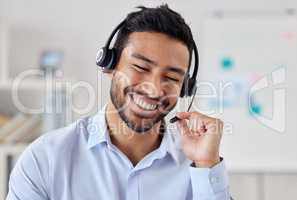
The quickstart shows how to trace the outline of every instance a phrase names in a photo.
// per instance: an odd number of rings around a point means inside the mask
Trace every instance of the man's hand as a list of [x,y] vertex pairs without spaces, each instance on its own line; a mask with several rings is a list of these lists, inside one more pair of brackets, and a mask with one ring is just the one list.
[[220,119],[212,118],[197,112],[180,112],[175,115],[182,120],[177,121],[177,125],[180,130],[181,134],[181,144],[183,151],[187,157],[195,163],[196,167],[201,167],[210,168],[220,162],[219,149],[222,133],[223,123]]

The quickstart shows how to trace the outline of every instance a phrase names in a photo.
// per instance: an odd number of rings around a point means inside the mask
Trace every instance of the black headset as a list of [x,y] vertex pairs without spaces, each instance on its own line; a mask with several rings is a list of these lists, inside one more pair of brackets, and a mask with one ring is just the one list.
[[[124,24],[127,20],[124,20],[113,30],[106,43],[105,46],[99,49],[96,56],[96,64],[100,67],[103,72],[110,72],[115,68],[117,61],[117,52],[115,48],[110,48],[110,44],[115,35]],[[195,58],[194,69],[194,70],[191,77],[190,78],[189,71],[191,66],[191,62],[186,73],[183,83],[180,95],[180,97],[194,96],[197,88],[196,83],[196,79],[198,71],[199,63],[199,59],[198,50],[196,45],[194,41],[193,42],[193,50]],[[190,57],[192,57],[191,54]]]

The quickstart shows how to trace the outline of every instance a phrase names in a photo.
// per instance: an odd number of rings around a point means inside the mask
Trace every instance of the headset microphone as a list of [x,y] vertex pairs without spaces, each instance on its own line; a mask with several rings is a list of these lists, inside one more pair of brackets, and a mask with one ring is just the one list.
[[[187,110],[187,112],[189,112],[194,100],[195,95],[196,95],[197,88],[196,86],[194,93],[194,94],[191,101]],[[169,120],[170,123],[174,123],[179,120],[182,120],[178,117],[176,116],[174,117]]]

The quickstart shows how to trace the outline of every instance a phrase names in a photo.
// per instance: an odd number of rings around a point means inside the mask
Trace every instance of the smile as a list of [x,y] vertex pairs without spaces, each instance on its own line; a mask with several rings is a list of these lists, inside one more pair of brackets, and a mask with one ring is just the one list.
[[140,95],[133,94],[131,95],[134,102],[134,103],[142,109],[152,111],[157,109],[158,108],[158,104],[156,103],[151,103],[150,101],[150,103],[143,100]]
[[157,113],[160,106],[161,106],[161,102],[158,101],[145,96],[137,93],[131,93],[127,96],[129,96],[131,101],[133,102],[134,106],[133,105],[135,111],[138,110],[137,112],[142,112],[142,114],[156,114],[156,111]]
[[162,115],[164,111],[163,111],[162,107],[165,105],[167,105],[161,99],[157,99],[152,97],[148,97],[147,95],[143,95],[139,93],[135,92],[129,92],[127,96],[127,102],[130,102],[128,108],[136,117],[144,119],[150,119],[155,118]]

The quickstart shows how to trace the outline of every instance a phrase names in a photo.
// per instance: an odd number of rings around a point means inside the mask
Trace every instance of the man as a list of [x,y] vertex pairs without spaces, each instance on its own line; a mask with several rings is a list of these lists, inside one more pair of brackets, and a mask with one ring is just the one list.
[[[121,27],[114,45],[117,52],[117,58],[114,69],[109,72],[112,82],[109,102],[94,116],[85,118],[64,128],[50,132],[42,136],[30,145],[21,156],[14,169],[11,176],[7,200],[93,200],[97,199],[116,200],[152,199],[189,200],[230,200],[227,174],[223,160],[219,155],[219,148],[222,132],[222,121],[194,112],[183,112],[177,113],[178,120],[173,128],[167,127],[164,118],[175,106],[181,91],[191,60],[193,45],[193,39],[190,29],[179,14],[169,9],[167,4],[156,8],[149,8],[141,7],[141,10],[129,14]],[[180,138],[180,146],[175,140],[178,134]]]

